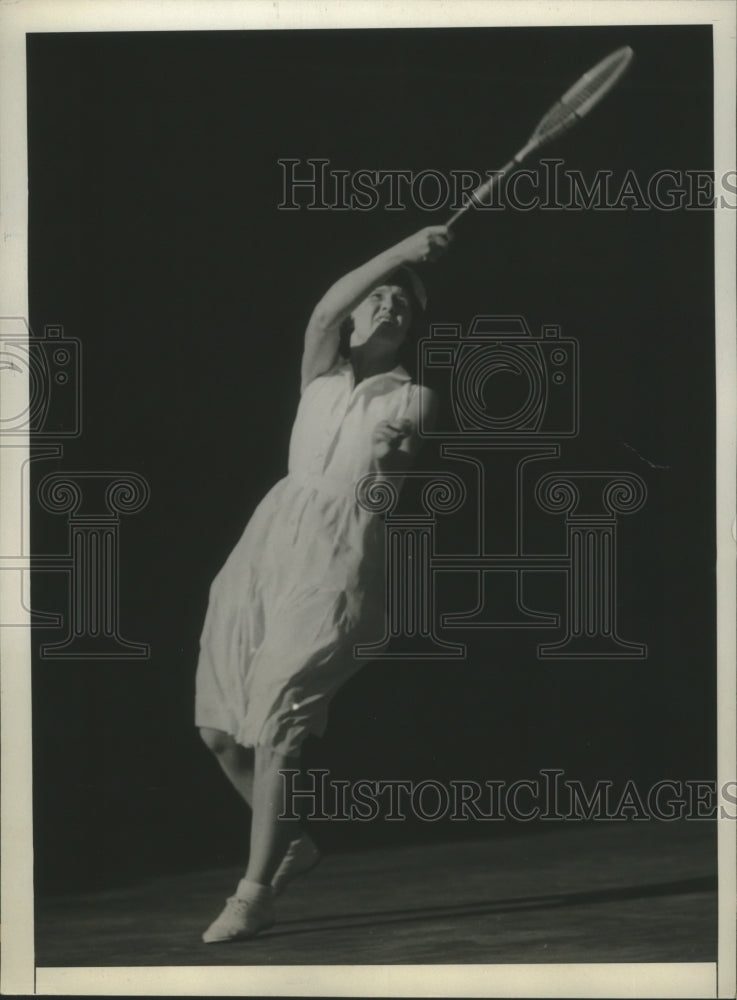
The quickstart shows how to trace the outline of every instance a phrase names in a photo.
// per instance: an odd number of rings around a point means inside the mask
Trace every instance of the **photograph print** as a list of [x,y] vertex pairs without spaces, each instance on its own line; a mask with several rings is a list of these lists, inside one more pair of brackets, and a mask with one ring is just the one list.
[[[737,206],[736,176],[717,177],[714,162],[714,37],[711,23],[585,26],[31,32],[27,35],[28,317],[3,317],[3,348],[29,386],[29,410],[4,421],[3,460],[27,481],[31,558],[6,585],[22,608],[30,575],[35,963],[37,969],[233,966],[486,966],[524,965],[667,963],[717,962],[717,819],[737,817],[737,785],[717,785],[715,210]],[[29,434],[25,466],[16,444]]]

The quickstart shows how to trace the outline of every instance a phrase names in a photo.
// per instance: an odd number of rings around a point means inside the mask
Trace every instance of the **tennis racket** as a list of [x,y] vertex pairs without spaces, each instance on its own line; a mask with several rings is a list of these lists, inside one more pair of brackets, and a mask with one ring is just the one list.
[[483,201],[503,178],[519,166],[528,155],[544,146],[572,127],[594,108],[625,73],[633,58],[633,50],[628,46],[619,49],[609,55],[581,77],[550,109],[539,122],[524,147],[510,161],[483,184],[471,193],[467,202],[449,219],[447,226],[451,227],[473,204],[482,205]]

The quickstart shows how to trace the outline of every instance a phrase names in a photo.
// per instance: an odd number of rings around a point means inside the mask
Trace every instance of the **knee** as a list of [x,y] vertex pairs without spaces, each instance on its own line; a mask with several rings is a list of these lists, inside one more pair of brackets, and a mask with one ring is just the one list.
[[206,727],[201,727],[199,731],[202,739],[209,750],[216,755],[221,755],[232,749],[236,745],[234,739],[227,733],[217,729]]

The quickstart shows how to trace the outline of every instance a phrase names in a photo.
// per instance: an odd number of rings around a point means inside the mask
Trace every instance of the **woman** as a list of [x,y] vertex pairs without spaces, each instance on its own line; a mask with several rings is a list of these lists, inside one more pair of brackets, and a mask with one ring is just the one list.
[[[432,392],[414,384],[396,360],[409,329],[426,302],[422,284],[408,265],[436,259],[449,246],[450,232],[441,226],[426,228],[380,254],[335,283],[315,308],[306,330],[302,368],[302,395],[290,443],[289,472],[260,503],[240,540],[213,583],[202,636],[196,686],[196,722],[203,739],[253,813],[248,868],[222,913],[202,936],[206,943],[249,938],[275,922],[273,899],[287,882],[319,861],[318,849],[293,821],[283,819],[281,769],[297,767],[301,742],[310,733],[323,734],[331,695],[360,667],[351,656],[355,642],[383,613],[382,522],[356,504],[355,484],[365,473],[403,472],[418,447],[418,426],[432,417]],[[340,357],[340,340],[350,330],[349,360]]]

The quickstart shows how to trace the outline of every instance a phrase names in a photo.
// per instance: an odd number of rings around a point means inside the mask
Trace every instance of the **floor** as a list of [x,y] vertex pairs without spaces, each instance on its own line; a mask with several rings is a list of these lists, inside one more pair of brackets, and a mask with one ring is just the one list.
[[326,856],[316,869],[294,883],[279,901],[278,924],[253,941],[204,946],[199,935],[218,913],[242,872],[231,868],[172,875],[113,890],[36,899],[36,967],[119,966],[622,962],[710,962],[716,960],[716,906],[715,831],[713,822],[646,822],[567,824],[502,837],[395,847]]

